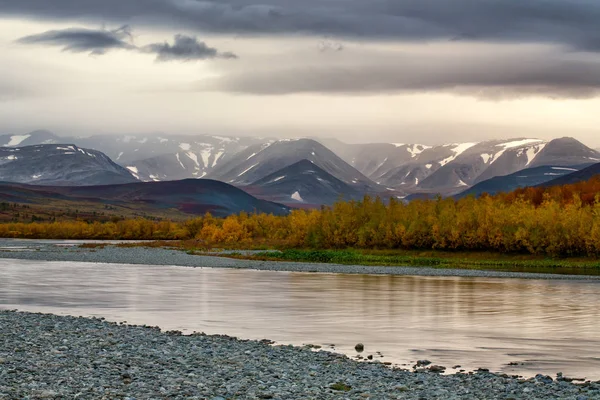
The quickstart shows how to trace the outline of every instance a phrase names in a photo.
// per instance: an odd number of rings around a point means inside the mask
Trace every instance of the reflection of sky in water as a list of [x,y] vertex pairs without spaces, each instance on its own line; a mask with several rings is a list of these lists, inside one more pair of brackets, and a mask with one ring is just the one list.
[[[103,316],[110,320],[161,326],[162,328],[225,334],[252,339],[270,338],[281,343],[327,345],[334,342],[337,350],[353,354],[354,343],[361,342],[366,346],[365,355],[381,351],[385,356],[382,361],[406,363],[425,358],[449,367],[459,363],[468,369],[486,367],[496,371],[525,374],[540,372],[551,374],[558,371],[600,380],[600,335],[595,324],[599,314],[600,282],[546,281],[505,279],[316,274],[241,270],[95,264],[9,260],[0,260],[0,307],[63,314]],[[507,367],[510,361],[526,364],[518,367]]]

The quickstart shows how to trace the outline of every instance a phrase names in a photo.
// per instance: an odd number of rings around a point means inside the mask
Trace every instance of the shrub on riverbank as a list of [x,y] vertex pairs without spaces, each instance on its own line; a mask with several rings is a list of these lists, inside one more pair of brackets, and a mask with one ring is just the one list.
[[[263,214],[250,215],[245,213],[218,219],[208,215],[181,223],[139,219],[105,223],[68,222],[0,224],[0,237],[86,239],[153,239],[158,240],[181,239],[193,240],[187,247],[243,247],[267,245],[288,248],[339,249],[353,248],[366,249],[429,249],[449,251],[485,251],[557,256],[600,256],[600,178],[585,183],[545,189],[539,188],[520,189],[512,193],[478,198],[418,200],[406,204],[395,200],[385,203],[381,200],[365,197],[363,201],[339,202],[331,207],[324,207],[319,210],[294,210],[290,215],[281,217]],[[313,253],[314,261],[325,261],[323,253]]]

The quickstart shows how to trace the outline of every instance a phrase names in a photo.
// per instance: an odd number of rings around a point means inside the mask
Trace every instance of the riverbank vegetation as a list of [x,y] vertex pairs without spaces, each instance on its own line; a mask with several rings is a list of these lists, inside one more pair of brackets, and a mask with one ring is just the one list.
[[219,219],[208,215],[182,222],[135,219],[105,222],[65,221],[0,224],[0,236],[14,238],[187,240],[186,247],[210,248],[215,247],[238,248],[321,249],[371,249],[430,250],[452,252],[481,252],[523,254],[556,257],[598,257],[600,253],[600,177],[587,182],[551,188],[528,188],[494,196],[485,195],[479,198],[418,200],[406,203],[392,199],[388,202],[366,196],[363,201],[339,202],[332,206],[314,210],[294,210],[287,216],[280,217],[263,214],[241,214]]

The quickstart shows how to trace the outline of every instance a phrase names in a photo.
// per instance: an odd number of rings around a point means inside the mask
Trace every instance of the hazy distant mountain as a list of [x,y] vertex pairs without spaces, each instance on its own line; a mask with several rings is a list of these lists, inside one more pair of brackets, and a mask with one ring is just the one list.
[[118,164],[130,168],[142,180],[148,181],[159,180],[172,180],[202,177],[218,165],[230,159],[236,154],[251,145],[268,141],[268,139],[250,138],[234,138],[218,136],[202,135],[193,136],[152,134],[144,135],[100,135],[88,137],[59,137],[48,131],[36,131],[25,135],[10,135],[0,136],[0,145],[7,146],[15,146],[21,144],[73,143],[81,147],[94,149],[103,152]]
[[590,165],[588,164],[569,167],[561,166],[544,166],[529,168],[504,176],[497,176],[481,182],[455,196],[457,198],[461,198],[470,195],[479,196],[484,193],[493,194],[504,192],[509,192],[522,187],[530,187],[537,186],[546,182],[549,182],[559,177],[568,175],[586,168]]
[[584,169],[577,171],[571,173],[546,182],[541,185],[546,187],[578,183],[588,180],[595,176],[600,175],[600,163],[596,163]]
[[43,130],[38,130],[27,134],[19,135],[0,135],[0,146],[5,147],[27,146],[31,145],[44,144],[53,144],[60,143],[60,138],[53,133],[49,131]]
[[65,207],[65,204],[97,203],[103,207],[107,205],[119,206],[156,215],[163,215],[164,211],[174,209],[186,214],[202,215],[209,212],[215,216],[221,217],[242,212],[260,212],[284,215],[288,213],[289,209],[282,205],[258,199],[239,189],[222,182],[200,179],[189,179],[180,181],[158,182],[141,182],[117,185],[68,187],[48,186],[43,187],[17,184],[0,183],[0,200],[20,203],[29,202],[47,205],[56,203],[56,207]]
[[309,160],[304,159],[296,163],[281,169],[259,180],[244,188],[250,193],[258,197],[290,205],[313,205],[332,204],[341,199],[348,200],[361,199],[364,193],[345,183],[328,173]]
[[0,181],[26,183],[40,185],[72,185],[76,186],[85,185],[119,184],[137,182],[130,172],[113,162],[105,155],[99,151],[80,148],[74,145],[53,144],[19,147],[0,147]]
[[208,177],[241,186],[249,185],[271,175],[284,168],[303,160],[308,160],[329,174],[355,189],[362,192],[371,192],[381,190],[378,186],[323,145],[311,139],[300,139],[296,140],[283,140],[250,147],[237,155],[234,159],[218,167],[210,173]]

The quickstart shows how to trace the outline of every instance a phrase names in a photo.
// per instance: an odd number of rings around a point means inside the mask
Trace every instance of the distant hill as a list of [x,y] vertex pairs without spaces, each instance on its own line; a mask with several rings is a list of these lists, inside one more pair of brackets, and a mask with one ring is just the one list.
[[180,181],[154,182],[144,182],[116,185],[86,186],[73,187],[49,186],[37,186],[6,183],[0,183],[0,201],[12,203],[32,203],[43,204],[89,202],[107,206],[111,205],[149,211],[156,215],[160,215],[161,210],[175,209],[185,214],[200,215],[209,212],[216,216],[226,216],[244,211],[249,213],[253,212],[270,213],[277,215],[283,215],[288,213],[289,209],[282,205],[258,199],[239,189],[227,184],[218,181],[189,179]]
[[504,192],[509,192],[522,187],[532,187],[549,182],[560,177],[568,175],[581,170],[589,166],[589,164],[581,165],[568,167],[556,166],[543,166],[525,169],[509,175],[495,177],[479,183],[453,197],[460,198],[470,195],[479,196],[484,193],[493,194]]
[[360,199],[364,196],[362,192],[336,178],[308,160],[305,159],[281,169],[259,180],[244,188],[248,191],[258,197],[294,206],[301,205],[313,205],[332,204],[340,199],[347,200]]
[[596,163],[588,167],[557,178],[546,182],[540,185],[546,187],[564,185],[573,184],[589,180],[590,179],[597,175],[600,175],[600,163]]
[[95,150],[84,149],[71,144],[48,144],[20,147],[0,147],[0,181],[59,186],[68,185],[78,186],[85,185],[119,184],[136,182],[137,180],[129,171],[115,163],[102,153]]

